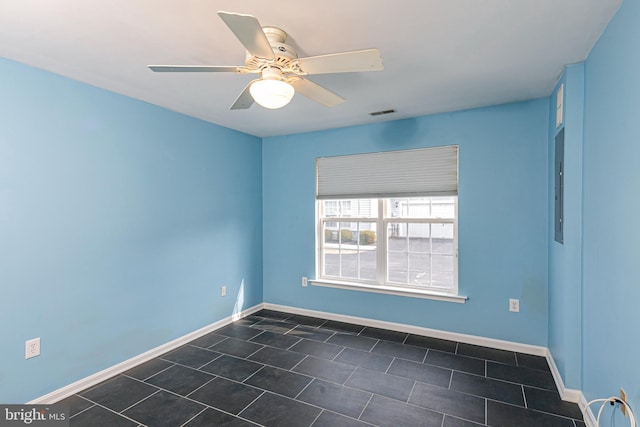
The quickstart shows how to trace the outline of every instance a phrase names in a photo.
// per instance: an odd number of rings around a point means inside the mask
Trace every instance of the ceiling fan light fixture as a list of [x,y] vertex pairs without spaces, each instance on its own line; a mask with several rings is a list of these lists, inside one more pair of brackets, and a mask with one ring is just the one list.
[[291,100],[295,93],[293,86],[283,80],[269,79],[261,79],[252,83],[249,89],[252,96],[256,103],[267,109],[277,109],[286,106]]

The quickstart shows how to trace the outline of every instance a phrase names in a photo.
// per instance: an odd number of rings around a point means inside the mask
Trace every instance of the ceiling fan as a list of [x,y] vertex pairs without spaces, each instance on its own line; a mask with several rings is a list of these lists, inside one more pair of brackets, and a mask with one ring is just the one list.
[[231,106],[231,110],[247,109],[255,102],[266,108],[272,109],[281,108],[288,104],[296,92],[327,107],[333,107],[345,101],[345,99],[325,88],[305,78],[306,75],[333,73],[376,71],[384,69],[379,49],[370,49],[299,58],[294,49],[285,43],[287,36],[286,32],[276,27],[262,27],[254,16],[220,11],[218,14],[247,50],[245,66],[173,65],[149,65],[148,68],[155,72],[231,72],[241,74],[261,74],[260,78],[250,81]]

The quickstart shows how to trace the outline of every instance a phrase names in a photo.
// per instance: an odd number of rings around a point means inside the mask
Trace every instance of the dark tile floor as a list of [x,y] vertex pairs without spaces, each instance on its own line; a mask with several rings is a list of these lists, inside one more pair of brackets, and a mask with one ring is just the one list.
[[71,426],[257,426],[330,427],[353,426],[514,427],[584,427],[579,407],[560,400],[545,358],[381,329],[267,310],[263,310],[66,399],[71,408]]

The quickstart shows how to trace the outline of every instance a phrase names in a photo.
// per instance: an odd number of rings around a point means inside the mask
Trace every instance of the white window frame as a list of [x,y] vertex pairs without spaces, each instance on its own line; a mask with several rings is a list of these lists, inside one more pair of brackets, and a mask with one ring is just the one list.
[[[458,145],[448,145],[406,150],[356,154],[332,157],[316,158],[316,279],[311,282],[315,285],[326,286],[443,300],[461,303],[468,298],[458,295],[458,225]],[[417,219],[397,218],[386,218],[383,205],[378,209],[377,240],[377,253],[383,262],[377,262],[378,269],[375,281],[351,280],[334,280],[323,277],[321,269],[323,265],[323,247],[324,237],[322,229],[321,204],[323,200],[352,199],[378,199],[382,205],[384,199],[410,197],[437,197],[441,196],[456,197],[454,225],[455,246],[454,273],[454,287],[443,292],[433,287],[418,287],[386,282],[387,233],[387,222],[399,222],[417,223]],[[363,221],[371,221],[371,218],[348,217],[350,222]],[[439,219],[430,220],[425,218],[425,222],[444,222]]]
[[[323,221],[331,221],[342,222],[345,217],[325,218],[322,211],[324,200],[316,200],[316,270],[317,278],[311,281],[313,285],[374,292],[463,303],[468,299],[458,294],[458,199],[455,195],[454,218],[404,218],[392,217],[386,213],[387,202],[384,201],[390,198],[378,198],[378,218],[348,216],[350,222],[372,222],[376,224],[377,233],[376,272],[376,280],[352,279],[337,279],[331,276],[324,275],[324,234]],[[388,227],[389,223],[424,224],[453,224],[454,234],[454,254],[453,287],[445,290],[436,287],[396,283],[387,281],[387,256]]]

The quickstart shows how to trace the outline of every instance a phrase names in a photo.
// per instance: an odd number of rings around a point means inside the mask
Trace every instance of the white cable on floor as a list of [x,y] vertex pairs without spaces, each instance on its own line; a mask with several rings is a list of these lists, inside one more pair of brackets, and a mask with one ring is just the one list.
[[604,399],[595,399],[589,402],[585,407],[583,412],[586,416],[588,410],[591,405],[598,402],[602,402],[602,403],[598,412],[596,423],[596,427],[600,427],[600,418],[605,407],[607,403],[614,404],[624,405],[629,416],[630,427],[637,427],[634,414],[630,406],[626,402],[615,396]]

